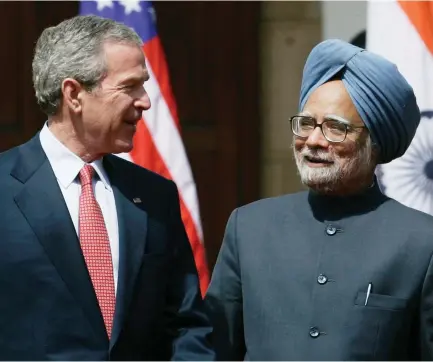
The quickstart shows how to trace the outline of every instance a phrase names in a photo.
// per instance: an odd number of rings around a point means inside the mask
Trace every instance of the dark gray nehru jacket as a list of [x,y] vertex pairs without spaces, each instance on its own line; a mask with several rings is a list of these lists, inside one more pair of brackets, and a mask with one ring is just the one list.
[[[304,192],[259,201],[235,210],[230,217],[221,249],[206,298],[206,304],[215,327],[214,339],[219,359],[229,360],[397,360],[433,359],[433,279],[431,265],[433,246],[433,217],[404,206],[386,197],[374,186],[363,193],[349,198],[336,198],[320,196],[311,192]],[[371,282],[372,285],[366,306],[367,289]]]

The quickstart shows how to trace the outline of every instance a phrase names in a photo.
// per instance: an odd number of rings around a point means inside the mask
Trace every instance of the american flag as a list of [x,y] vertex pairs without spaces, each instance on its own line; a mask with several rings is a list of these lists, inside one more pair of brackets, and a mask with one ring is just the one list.
[[180,133],[180,127],[175,100],[171,88],[167,66],[161,43],[156,30],[156,17],[154,9],[150,1],[126,0],[121,1],[101,0],[80,2],[80,15],[94,14],[121,22],[134,29],[139,35],[143,41],[143,46],[150,78],[146,84],[146,88],[151,100],[152,107],[143,113],[143,119],[138,123],[134,141],[134,149],[128,154],[118,155],[174,181],[179,189],[182,219],[192,247],[200,281],[201,291],[203,295],[209,285],[209,276],[203,243],[203,236],[200,218],[199,207],[195,184]]

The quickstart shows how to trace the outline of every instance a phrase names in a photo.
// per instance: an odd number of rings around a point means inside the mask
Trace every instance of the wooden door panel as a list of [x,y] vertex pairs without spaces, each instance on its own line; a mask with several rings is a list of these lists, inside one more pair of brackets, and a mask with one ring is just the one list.
[[25,64],[26,51],[24,45],[30,46],[25,32],[18,29],[24,29],[26,25],[31,26],[31,13],[26,3],[14,2],[0,2],[0,13],[3,18],[0,24],[0,29],[2,36],[0,39],[0,47],[2,50],[2,54],[0,58],[0,69],[2,69],[2,84],[0,100],[0,151],[10,148],[19,143],[23,137],[26,125],[24,111],[26,105],[26,100],[29,94],[28,86],[23,89],[22,85],[29,80],[29,64]]
[[0,130],[3,134],[4,130],[9,130],[17,128],[16,118],[19,111],[15,100],[19,97],[19,86],[16,77],[19,73],[20,66],[22,62],[19,52],[20,48],[16,47],[14,43],[18,40],[14,35],[13,29],[15,28],[15,19],[20,17],[20,5],[12,2],[0,2],[0,14],[11,14],[0,21],[0,31],[3,36],[0,39],[0,45],[3,54],[0,58],[0,69],[8,71],[2,71],[3,86],[8,91],[3,93],[0,104],[2,115],[0,118]]
[[78,7],[76,2],[53,2],[20,1],[16,2],[10,1],[0,2],[0,14],[1,18],[0,29],[2,36],[0,40],[0,47],[3,51],[0,60],[0,67],[3,79],[0,97],[0,152],[8,149],[26,141],[34,135],[42,126],[45,120],[45,116],[39,109],[36,103],[32,83],[32,74],[31,65],[35,43],[42,30],[47,26],[56,24],[65,18],[76,14]]
[[207,255],[211,269],[215,262],[229,214],[235,207],[257,199],[259,192],[259,133],[258,88],[258,31],[260,2],[167,2],[154,2],[157,18],[158,31],[166,54],[174,94],[177,101],[184,142],[190,161],[197,186]]

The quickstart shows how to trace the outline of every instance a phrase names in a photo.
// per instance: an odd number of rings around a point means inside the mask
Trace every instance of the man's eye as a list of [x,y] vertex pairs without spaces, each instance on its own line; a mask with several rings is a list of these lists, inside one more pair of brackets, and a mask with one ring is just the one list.
[[341,131],[345,130],[345,127],[341,125],[337,124],[332,124],[327,128],[330,128],[332,130]]

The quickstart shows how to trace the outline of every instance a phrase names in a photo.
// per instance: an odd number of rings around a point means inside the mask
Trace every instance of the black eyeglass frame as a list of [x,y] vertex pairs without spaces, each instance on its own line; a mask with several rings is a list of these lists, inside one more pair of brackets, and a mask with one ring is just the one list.
[[[316,128],[319,127],[322,133],[322,134],[328,142],[335,143],[341,143],[345,141],[347,136],[347,133],[349,129],[354,129],[367,128],[364,126],[356,126],[349,124],[333,119],[326,119],[320,124],[318,124],[316,119],[314,117],[302,115],[296,115],[289,118],[289,121],[291,124],[292,133],[297,137],[301,138],[302,139],[307,139]],[[330,123],[328,122],[332,122],[344,126],[345,130],[345,132],[343,140],[339,141],[330,140],[325,134],[323,131],[323,124]],[[308,136],[301,136],[296,133],[294,129],[293,122],[294,118],[302,118],[311,120],[314,122],[314,126],[311,132]]]

